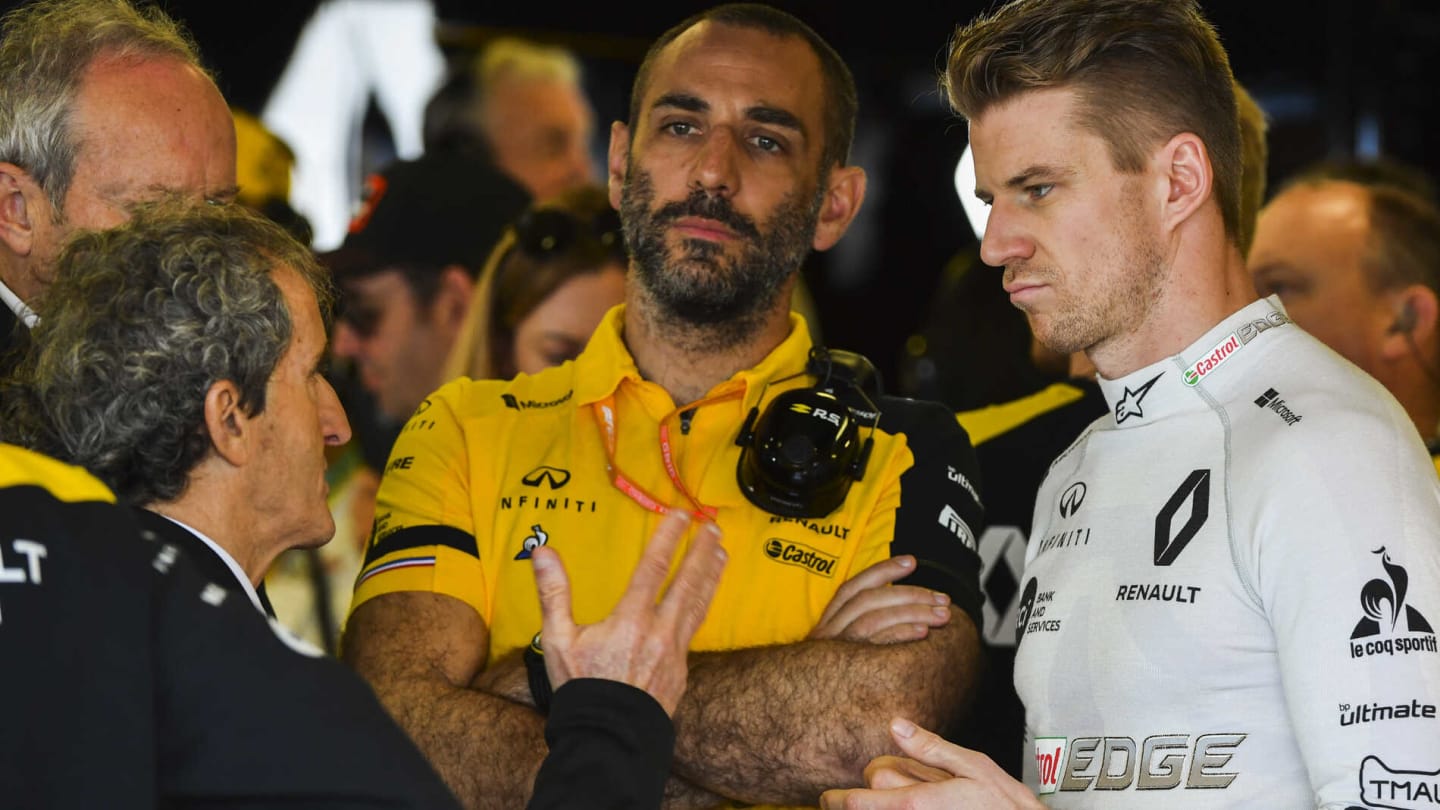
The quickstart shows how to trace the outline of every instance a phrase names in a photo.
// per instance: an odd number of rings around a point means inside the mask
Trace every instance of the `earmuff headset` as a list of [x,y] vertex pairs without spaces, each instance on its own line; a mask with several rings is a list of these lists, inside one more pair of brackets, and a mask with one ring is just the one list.
[[[785,517],[820,518],[831,513],[843,503],[853,482],[863,478],[873,444],[873,434],[880,415],[872,397],[881,395],[878,372],[868,359],[859,354],[816,347],[812,350],[804,373],[818,379],[814,386],[789,390],[776,396],[761,415],[758,405],[750,411],[735,443],[743,449],[737,466],[737,481],[746,498],[762,510]],[[868,425],[871,433],[862,439],[861,428]]]

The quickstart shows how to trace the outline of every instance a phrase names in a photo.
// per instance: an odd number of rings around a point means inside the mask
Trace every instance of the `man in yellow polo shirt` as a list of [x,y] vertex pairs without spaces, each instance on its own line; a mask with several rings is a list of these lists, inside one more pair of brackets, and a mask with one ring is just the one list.
[[[609,181],[633,259],[626,305],[612,311],[576,362],[508,382],[455,381],[430,397],[414,414],[394,448],[379,494],[376,523],[342,649],[464,802],[475,807],[523,806],[543,751],[544,687],[514,660],[540,627],[540,612],[525,560],[541,545],[560,549],[572,574],[577,619],[583,622],[613,606],[661,512],[683,510],[719,524],[730,560],[708,617],[692,643],[689,687],[675,714],[677,742],[667,804],[702,807],[732,803],[813,805],[827,786],[860,783],[867,758],[891,750],[885,725],[895,713],[948,725],[964,704],[976,672],[979,596],[975,539],[983,529],[971,447],[950,411],[938,405],[886,398],[864,405],[863,377],[822,361],[814,363],[804,321],[789,312],[789,297],[805,254],[838,242],[864,199],[864,172],[846,164],[855,113],[854,83],[836,53],[798,20],[774,9],[727,5],[686,20],[653,45],[637,77],[629,123],[612,126]],[[831,448],[865,447],[836,474],[768,484],[752,465],[758,444],[793,462],[813,458],[821,422],[849,437]],[[868,610],[898,601],[906,618],[877,633]],[[886,568],[910,574],[905,586],[879,588],[869,572]],[[836,388],[833,409],[813,389]]]

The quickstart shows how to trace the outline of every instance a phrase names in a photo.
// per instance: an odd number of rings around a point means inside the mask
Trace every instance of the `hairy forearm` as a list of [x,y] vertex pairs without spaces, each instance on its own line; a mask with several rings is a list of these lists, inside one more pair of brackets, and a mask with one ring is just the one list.
[[666,783],[664,797],[662,806],[663,810],[705,810],[729,804],[729,799],[709,791],[672,773]]
[[788,645],[692,655],[688,689],[675,715],[677,742],[674,771],[710,791],[752,803],[811,804],[825,788],[863,785],[863,769],[871,758],[894,751],[887,727],[892,716],[904,716],[928,727],[945,727],[966,703],[979,662],[978,638],[972,623],[958,612],[949,624],[920,641],[888,645],[830,640],[805,641]]
[[541,762],[545,758],[544,718],[530,708],[471,687],[471,682],[484,663],[488,632],[471,608],[457,601],[431,594],[387,594],[359,607],[348,622],[341,657],[370,684],[389,713],[408,734],[463,804],[470,808],[522,808],[528,800]]
[[[518,653],[498,660],[477,676],[472,683],[472,688],[529,707],[534,705],[522,659]],[[664,810],[704,810],[728,804],[728,799],[672,774],[666,782],[663,804]]]
[[544,718],[531,709],[483,692],[433,681],[411,680],[388,687],[382,682],[372,682],[383,703],[467,808],[522,808],[528,802],[539,767],[547,752],[544,736]]

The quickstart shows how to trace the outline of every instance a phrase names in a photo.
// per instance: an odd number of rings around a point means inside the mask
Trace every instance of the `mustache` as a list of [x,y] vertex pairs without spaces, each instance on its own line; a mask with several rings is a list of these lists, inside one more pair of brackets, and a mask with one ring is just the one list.
[[1047,266],[1034,265],[1026,261],[1005,265],[1002,278],[1002,284],[1012,284],[1022,273],[1029,279],[1043,281],[1048,281],[1053,274],[1051,267]]
[[760,231],[752,219],[736,211],[726,198],[711,195],[702,189],[695,189],[686,199],[665,204],[653,215],[653,222],[658,225],[664,225],[685,217],[699,217],[714,220],[724,225],[738,235],[754,239],[760,238]]

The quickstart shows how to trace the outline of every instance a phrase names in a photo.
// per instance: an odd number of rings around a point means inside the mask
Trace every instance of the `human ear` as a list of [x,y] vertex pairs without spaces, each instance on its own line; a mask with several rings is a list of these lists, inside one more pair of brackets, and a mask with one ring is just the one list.
[[845,233],[860,209],[864,199],[868,178],[862,168],[855,166],[836,166],[831,170],[820,209],[812,245],[815,250],[824,251],[834,246]]
[[220,380],[211,385],[204,396],[204,425],[214,452],[232,466],[242,466],[250,459],[251,451],[250,443],[254,437],[250,422],[251,418],[240,406],[240,392],[236,384],[229,380]]
[[32,177],[26,171],[11,163],[0,162],[0,238],[13,253],[20,256],[29,256],[35,245],[34,223],[39,205],[48,205],[48,201],[42,203],[44,194]]
[[1203,141],[1193,133],[1183,132],[1173,137],[1159,152],[1158,159],[1161,172],[1166,181],[1166,195],[1163,202],[1162,223],[1167,231],[1173,230],[1188,219],[1208,201],[1213,198],[1213,168],[1208,151]]
[[607,159],[609,199],[612,207],[619,211],[623,187],[628,174],[629,154],[631,142],[631,134],[625,122],[616,121],[611,124],[611,135]]

